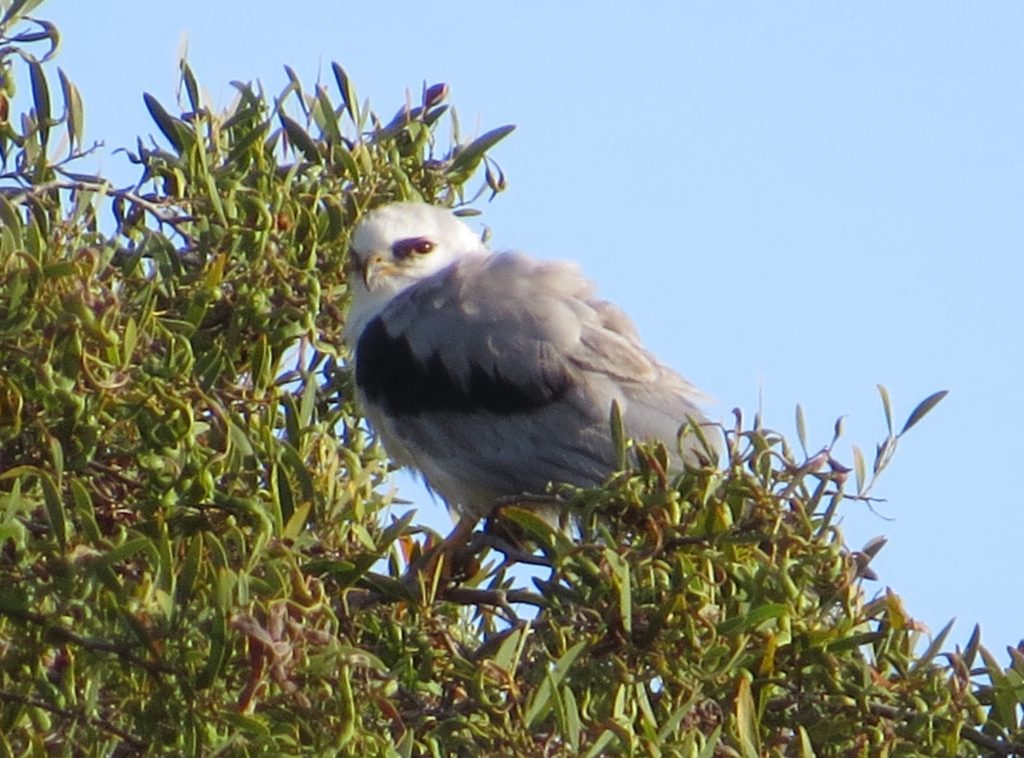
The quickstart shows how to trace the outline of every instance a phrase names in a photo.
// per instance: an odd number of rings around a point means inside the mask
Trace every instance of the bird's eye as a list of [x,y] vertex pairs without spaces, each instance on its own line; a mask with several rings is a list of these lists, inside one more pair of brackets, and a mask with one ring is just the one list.
[[424,255],[429,253],[434,250],[435,245],[431,240],[423,237],[418,237],[401,240],[395,243],[392,248],[395,257],[402,259],[414,254],[419,255]]

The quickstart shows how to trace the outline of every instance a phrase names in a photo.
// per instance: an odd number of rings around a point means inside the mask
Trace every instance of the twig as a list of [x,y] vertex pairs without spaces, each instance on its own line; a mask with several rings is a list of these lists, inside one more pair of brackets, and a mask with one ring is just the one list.
[[[1003,756],[1024,755],[1024,744],[1000,740],[985,734],[965,725],[960,728],[960,736],[964,739],[997,755]],[[911,714],[903,709],[880,703],[873,703],[868,706],[872,713],[887,719],[905,721],[911,719]]]
[[959,734],[962,738],[998,755],[1003,756],[1024,755],[1024,744],[1002,741],[985,734],[967,726],[962,726]]
[[55,623],[41,615],[27,612],[21,612],[8,609],[0,612],[0,615],[36,624],[44,628],[44,636],[53,641],[71,643],[92,651],[112,654],[131,664],[141,667],[151,674],[178,674],[175,670],[165,665],[144,659],[127,650],[121,644],[110,641],[84,637],[63,626]]
[[525,590],[475,589],[458,586],[452,586],[439,591],[439,598],[466,605],[488,605],[510,610],[510,604],[514,603],[530,605],[543,609],[547,604],[541,595]]
[[133,735],[118,727],[106,719],[97,716],[93,716],[80,712],[58,707],[44,701],[0,690],[0,700],[14,703],[25,706],[38,708],[70,720],[91,724],[113,734],[123,740],[139,753],[145,753],[149,746],[147,742]]
[[85,191],[102,193],[115,198],[119,198],[138,206],[151,215],[157,222],[171,226],[176,232],[186,239],[191,239],[191,235],[184,231],[180,226],[183,222],[194,220],[193,216],[186,214],[168,215],[167,208],[129,190],[115,188],[107,182],[93,182],[80,180],[66,181],[54,181],[15,190],[0,187],[0,192],[7,195],[10,199],[16,201],[21,198],[45,193],[50,190]]

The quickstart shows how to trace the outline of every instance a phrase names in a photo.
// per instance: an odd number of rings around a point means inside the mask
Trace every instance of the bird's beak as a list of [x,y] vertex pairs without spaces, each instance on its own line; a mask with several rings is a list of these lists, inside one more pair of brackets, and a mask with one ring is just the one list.
[[367,290],[372,292],[379,278],[394,272],[394,267],[389,263],[384,255],[375,253],[368,256],[362,266],[358,269]]

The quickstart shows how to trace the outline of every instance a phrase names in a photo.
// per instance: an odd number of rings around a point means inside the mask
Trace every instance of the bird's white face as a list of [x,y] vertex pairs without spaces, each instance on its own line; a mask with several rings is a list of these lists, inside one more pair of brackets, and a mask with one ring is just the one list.
[[353,300],[345,332],[346,341],[353,345],[365,326],[399,293],[420,281],[437,273],[468,254],[488,253],[480,237],[445,208],[414,202],[398,202],[375,209],[362,218],[353,232],[349,253],[351,272],[349,280],[353,289]]

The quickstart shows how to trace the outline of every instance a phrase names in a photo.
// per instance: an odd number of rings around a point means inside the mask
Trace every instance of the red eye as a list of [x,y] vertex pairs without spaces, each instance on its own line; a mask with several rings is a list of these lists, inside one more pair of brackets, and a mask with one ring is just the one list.
[[423,255],[430,253],[435,247],[434,243],[430,239],[423,237],[419,237],[401,240],[393,244],[392,250],[396,258],[402,259],[414,254]]

